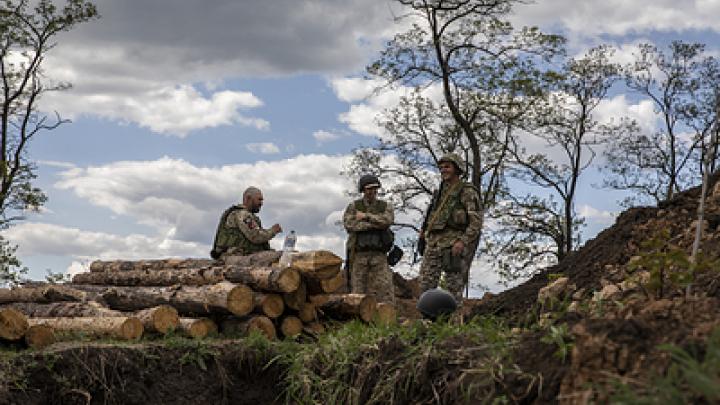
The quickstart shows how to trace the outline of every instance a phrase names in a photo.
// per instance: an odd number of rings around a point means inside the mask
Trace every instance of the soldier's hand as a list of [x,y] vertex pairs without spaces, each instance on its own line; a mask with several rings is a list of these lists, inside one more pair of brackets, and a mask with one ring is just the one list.
[[357,212],[356,215],[356,220],[360,221],[366,218],[367,217],[365,213],[361,212]]
[[282,231],[282,229],[280,225],[278,224],[274,224],[271,228],[272,231],[276,234],[281,233]]
[[452,253],[454,256],[458,256],[462,254],[464,250],[464,244],[460,239],[453,244],[452,249]]

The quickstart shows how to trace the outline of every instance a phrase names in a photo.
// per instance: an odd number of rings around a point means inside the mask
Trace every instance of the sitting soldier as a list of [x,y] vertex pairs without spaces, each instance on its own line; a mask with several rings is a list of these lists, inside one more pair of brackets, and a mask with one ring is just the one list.
[[243,204],[231,206],[223,213],[219,222],[213,246],[210,254],[213,259],[224,259],[228,256],[235,255],[248,255],[260,251],[271,250],[268,241],[283,230],[279,224],[275,224],[269,229],[262,228],[260,219],[257,215],[263,203],[263,194],[257,187],[248,187],[243,194]]

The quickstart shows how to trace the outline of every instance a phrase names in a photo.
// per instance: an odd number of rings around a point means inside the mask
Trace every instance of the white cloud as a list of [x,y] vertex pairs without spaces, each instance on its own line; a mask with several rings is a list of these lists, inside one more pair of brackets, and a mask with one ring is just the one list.
[[245,145],[247,150],[253,153],[266,154],[275,154],[280,153],[280,149],[276,145],[272,143],[250,143]]
[[[304,248],[331,247],[338,255],[342,253],[342,241],[345,237],[344,229],[334,223],[338,211],[342,212],[350,199],[344,193],[353,187],[353,181],[340,175],[340,171],[348,161],[348,156],[301,155],[291,159],[214,167],[199,167],[179,159],[163,158],[155,161],[117,162],[102,166],[71,170],[61,173],[62,179],[55,184],[58,189],[69,190],[94,205],[109,209],[113,214],[126,216],[132,221],[154,227],[158,236],[151,236],[157,247],[161,241],[172,241],[193,246],[205,246],[211,244],[220,214],[228,206],[239,201],[242,191],[249,186],[259,187],[263,192],[265,200],[260,216],[267,228],[277,221],[286,230],[295,229],[298,233],[298,246]],[[62,238],[47,245],[36,240],[31,243],[33,248],[51,254],[53,243],[62,243]],[[279,236],[270,243],[279,247],[281,241]]]
[[578,214],[581,217],[585,218],[589,222],[596,226],[601,225],[605,227],[613,224],[617,215],[617,213],[605,210],[600,210],[586,204],[584,204],[579,207]]
[[314,139],[320,143],[327,142],[339,139],[340,135],[328,131],[322,130],[318,130],[313,133],[313,135]]
[[90,91],[81,82],[72,93],[56,92],[47,95],[43,103],[43,108],[50,111],[61,111],[63,115],[71,117],[83,114],[90,114],[126,122],[132,122],[156,132],[184,137],[193,130],[235,124],[254,127],[258,129],[267,129],[270,125],[265,119],[247,117],[239,111],[262,106],[263,102],[250,92],[228,91],[220,91],[213,93],[210,97],[206,97],[190,85],[168,86],[148,83],[148,88],[129,94],[113,94],[107,90]]

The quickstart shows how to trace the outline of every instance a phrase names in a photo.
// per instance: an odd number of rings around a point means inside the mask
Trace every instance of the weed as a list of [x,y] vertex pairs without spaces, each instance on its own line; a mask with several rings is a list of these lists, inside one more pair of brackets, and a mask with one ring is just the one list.
[[550,325],[548,332],[548,334],[542,337],[541,341],[548,344],[555,344],[558,348],[554,354],[561,359],[563,363],[565,362],[569,353],[573,346],[572,337],[568,330],[567,324],[562,324],[558,325]]

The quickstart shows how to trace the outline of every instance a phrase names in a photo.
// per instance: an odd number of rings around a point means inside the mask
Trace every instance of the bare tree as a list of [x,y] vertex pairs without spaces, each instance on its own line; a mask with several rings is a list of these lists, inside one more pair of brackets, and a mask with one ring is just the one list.
[[[1,79],[0,106],[0,227],[6,227],[21,217],[22,210],[40,207],[46,200],[46,195],[31,184],[35,176],[35,165],[27,157],[30,140],[43,130],[51,130],[66,122],[56,113],[51,117],[38,110],[37,103],[45,92],[67,89],[70,85],[66,83],[54,83],[45,76],[42,68],[46,55],[55,45],[53,39],[58,33],[69,30],[78,24],[97,17],[96,6],[85,0],[68,0],[63,8],[59,8],[50,0],[31,1],[27,0],[4,0],[0,5],[0,75]],[[14,257],[14,247],[2,243],[2,257]],[[5,263],[14,263],[11,259]]]
[[607,164],[605,168],[611,175],[604,185],[614,189],[631,191],[635,194],[624,201],[624,205],[652,202],[656,203],[672,197],[698,180],[698,174],[689,167],[698,138],[689,139],[683,138],[681,130],[683,115],[687,108],[692,91],[698,86],[701,57],[704,48],[702,44],[674,41],[669,47],[669,53],[663,52],[653,45],[641,44],[634,63],[627,68],[625,83],[629,88],[652,102],[662,122],[660,128],[654,133],[625,134],[613,141],[612,146],[606,151]]
[[[590,50],[582,57],[568,60],[560,71],[561,79],[555,92],[549,94],[545,103],[537,104],[533,114],[527,116],[525,131],[513,137],[510,150],[511,162],[508,172],[510,176],[532,187],[528,193],[528,187],[516,187],[522,194],[508,196],[506,203],[499,205],[493,214],[501,229],[497,236],[504,236],[506,241],[495,238],[495,256],[507,275],[527,273],[532,267],[558,262],[578,247],[581,240],[580,229],[585,220],[578,216],[575,205],[580,177],[593,162],[596,155],[595,147],[606,142],[611,135],[627,129],[626,120],[603,124],[595,119],[594,112],[615,82],[620,78],[621,66],[610,61],[614,51],[609,46],[600,46]],[[524,144],[538,145],[529,152]]]

